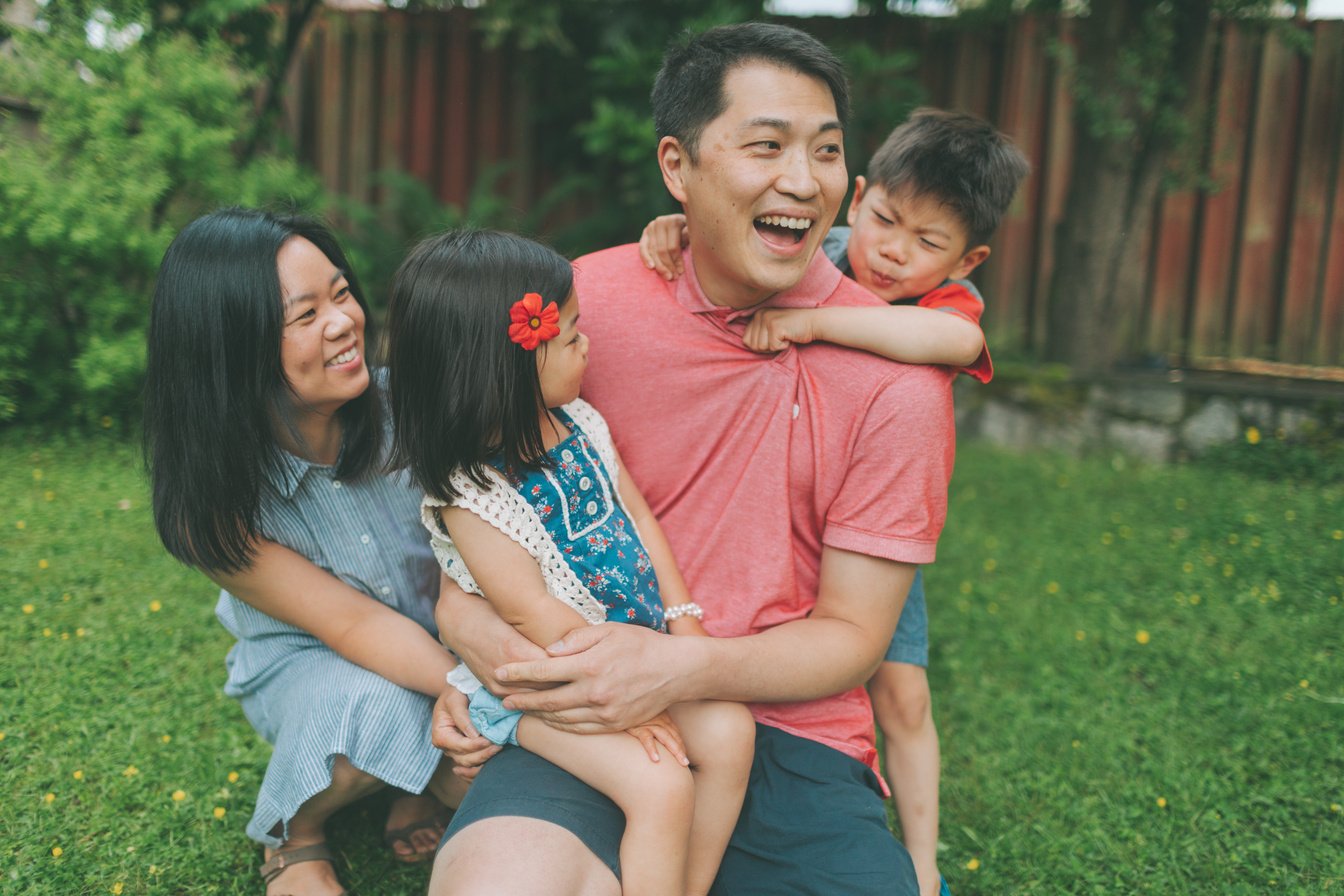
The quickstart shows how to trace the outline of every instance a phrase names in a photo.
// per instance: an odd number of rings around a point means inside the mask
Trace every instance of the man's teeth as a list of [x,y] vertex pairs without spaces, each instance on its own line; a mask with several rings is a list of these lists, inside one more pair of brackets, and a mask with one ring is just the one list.
[[358,356],[358,352],[357,348],[354,347],[328,361],[327,366],[337,366],[352,361]]
[[796,230],[808,230],[814,222],[810,219],[789,217],[776,215],[759,216],[755,219],[756,223]]

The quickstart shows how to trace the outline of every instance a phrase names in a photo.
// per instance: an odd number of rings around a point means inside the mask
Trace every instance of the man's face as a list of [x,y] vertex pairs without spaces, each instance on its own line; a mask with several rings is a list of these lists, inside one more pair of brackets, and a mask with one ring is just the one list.
[[698,145],[698,160],[694,162],[675,138],[665,137],[659,145],[659,159],[669,191],[684,205],[697,278],[707,297],[716,304],[739,309],[750,307],[799,282],[834,218],[847,187],[841,129],[832,95],[824,81],[766,63],[748,62],[729,71],[724,79],[725,111],[705,127]]

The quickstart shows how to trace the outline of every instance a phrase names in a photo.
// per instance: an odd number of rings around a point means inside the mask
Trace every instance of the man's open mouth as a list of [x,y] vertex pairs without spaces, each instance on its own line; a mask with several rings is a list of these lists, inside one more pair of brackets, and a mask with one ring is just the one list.
[[786,246],[795,245],[802,241],[814,222],[810,219],[775,215],[765,215],[756,218],[753,223],[756,230],[765,241],[773,245]]

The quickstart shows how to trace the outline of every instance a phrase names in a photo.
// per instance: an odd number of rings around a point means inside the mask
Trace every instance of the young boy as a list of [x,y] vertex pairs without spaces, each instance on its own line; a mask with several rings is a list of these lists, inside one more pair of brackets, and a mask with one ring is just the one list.
[[[822,248],[841,271],[890,304],[890,308],[768,309],[754,315],[743,338],[750,349],[775,352],[792,343],[827,341],[868,351],[902,362],[956,366],[983,383],[992,378],[992,367],[979,322],[984,306],[978,291],[965,277],[990,255],[989,239],[1030,167],[1022,154],[1003,134],[971,115],[922,108],[891,133],[870,161],[867,176],[857,176],[845,227],[833,227]],[[915,865],[922,896],[948,892],[937,868],[939,749],[927,676],[928,638],[922,575],[917,573],[885,660],[868,684],[876,721],[885,738],[884,766],[892,786],[905,843]],[[680,274],[685,221],[681,215],[665,215],[650,223],[641,238],[640,249],[645,265],[671,280]]]

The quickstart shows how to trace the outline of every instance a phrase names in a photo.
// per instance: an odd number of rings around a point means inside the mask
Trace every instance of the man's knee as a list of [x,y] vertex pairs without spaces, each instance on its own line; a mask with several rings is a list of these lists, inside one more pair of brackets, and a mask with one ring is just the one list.
[[502,893],[544,893],[561,896],[619,896],[620,884],[612,872],[571,832],[557,825],[537,819],[512,816],[498,816],[478,821],[457,832],[445,842],[435,861],[428,890],[429,896],[495,896]]

